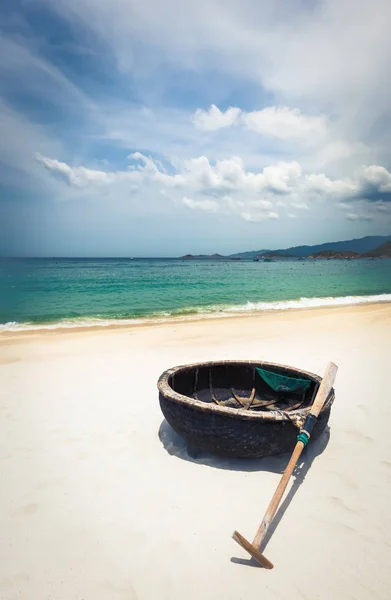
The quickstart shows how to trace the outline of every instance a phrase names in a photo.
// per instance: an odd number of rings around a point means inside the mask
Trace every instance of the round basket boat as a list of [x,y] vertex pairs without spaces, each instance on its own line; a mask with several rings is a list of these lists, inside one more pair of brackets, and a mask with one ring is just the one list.
[[[255,361],[222,361],[201,363],[172,368],[164,372],[158,380],[159,400],[162,412],[170,425],[192,447],[221,456],[250,458],[258,458],[292,451],[299,431],[308,413],[321,381],[319,376],[305,371],[278,364]],[[318,438],[327,425],[334,396],[334,388],[328,396],[311,435],[312,439]]]

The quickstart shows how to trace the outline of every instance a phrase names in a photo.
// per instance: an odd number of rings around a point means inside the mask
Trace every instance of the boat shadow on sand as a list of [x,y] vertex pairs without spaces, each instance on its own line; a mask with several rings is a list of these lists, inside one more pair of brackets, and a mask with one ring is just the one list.
[[[282,474],[290,458],[290,454],[283,454],[259,459],[255,458],[237,458],[221,457],[202,451],[190,446],[180,435],[175,432],[165,419],[164,419],[160,426],[158,434],[161,442],[166,451],[171,455],[190,462],[216,468],[234,471],[244,471],[248,472],[259,471],[264,471]],[[311,465],[314,459],[323,452],[329,442],[330,434],[330,429],[328,425],[318,439],[312,440],[304,450],[294,473],[295,478],[299,478],[304,477]]]
[[[234,471],[244,471],[249,472],[264,471],[282,474],[285,470],[291,454],[286,454],[260,459],[246,459],[218,457],[189,447],[187,443],[173,430],[166,420],[163,420],[159,429],[159,437],[165,449],[169,454],[194,463],[216,468]],[[303,452],[293,473],[293,482],[274,519],[261,546],[260,551],[264,551],[270,539],[304,480],[315,458],[321,454],[327,446],[330,438],[330,429],[327,425],[325,429],[318,439],[310,442]],[[253,559],[244,559],[232,557],[230,562],[257,567],[261,566]]]

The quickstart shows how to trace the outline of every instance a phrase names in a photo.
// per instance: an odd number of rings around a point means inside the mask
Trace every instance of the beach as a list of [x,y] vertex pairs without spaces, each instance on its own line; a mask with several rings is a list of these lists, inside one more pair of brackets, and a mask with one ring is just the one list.
[[[391,303],[265,312],[246,316],[139,325],[0,332],[0,599],[5,600],[207,600],[274,599],[278,600],[389,599],[391,583],[391,436],[390,369]],[[339,365],[329,429],[314,454],[308,444],[301,476],[291,482],[290,499],[264,553],[276,566],[271,572],[248,564],[246,553],[230,538],[235,528],[252,540],[289,457],[285,456],[259,460],[228,460],[205,455],[190,457],[185,444],[168,427],[160,410],[156,382],[163,370],[180,364],[219,359],[256,359],[287,364],[322,375],[329,360]]]

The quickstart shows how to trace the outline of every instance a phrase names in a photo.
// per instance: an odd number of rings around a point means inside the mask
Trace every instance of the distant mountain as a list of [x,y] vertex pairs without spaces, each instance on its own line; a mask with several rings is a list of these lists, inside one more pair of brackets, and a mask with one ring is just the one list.
[[280,258],[291,258],[295,256],[291,254],[286,252],[286,253],[282,251],[267,251],[258,256],[258,258],[275,258],[273,257]]
[[[336,242],[332,242],[309,246],[299,246],[282,249],[273,250],[274,256],[285,255],[289,254],[298,257],[302,256],[305,257],[319,252],[328,250],[337,251],[351,251],[363,254],[375,249],[382,244],[391,240],[391,235],[387,236],[369,236],[362,238]],[[232,257],[235,257],[251,259],[268,252],[272,251],[268,249],[264,249],[260,250],[233,254]]]
[[389,241],[368,252],[363,255],[365,257],[374,257],[372,258],[381,257],[391,257],[391,241]]
[[230,259],[231,258],[252,259],[264,253],[270,251],[267,249],[263,249],[255,251],[250,251],[239,253],[237,253],[229,255]]
[[361,256],[359,253],[352,251],[338,251],[326,250],[319,252],[315,253],[308,256],[308,258],[321,259],[345,259],[358,258]]

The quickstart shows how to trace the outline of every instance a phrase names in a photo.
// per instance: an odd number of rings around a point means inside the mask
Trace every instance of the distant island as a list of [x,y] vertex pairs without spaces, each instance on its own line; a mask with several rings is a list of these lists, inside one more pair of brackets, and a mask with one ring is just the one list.
[[391,257],[391,235],[386,236],[367,236],[363,238],[335,242],[331,242],[310,246],[298,246],[285,249],[269,250],[271,249],[264,249],[233,254],[226,256],[217,253],[208,255],[197,255],[187,254],[181,257],[179,257],[183,260],[247,260],[282,259],[307,258],[316,259],[339,259],[374,258],[386,258]]
[[228,258],[224,256],[216,253],[215,254],[209,255],[197,255],[187,254],[181,257],[179,257],[183,260],[201,260],[214,259],[212,260],[221,259],[226,259]]

